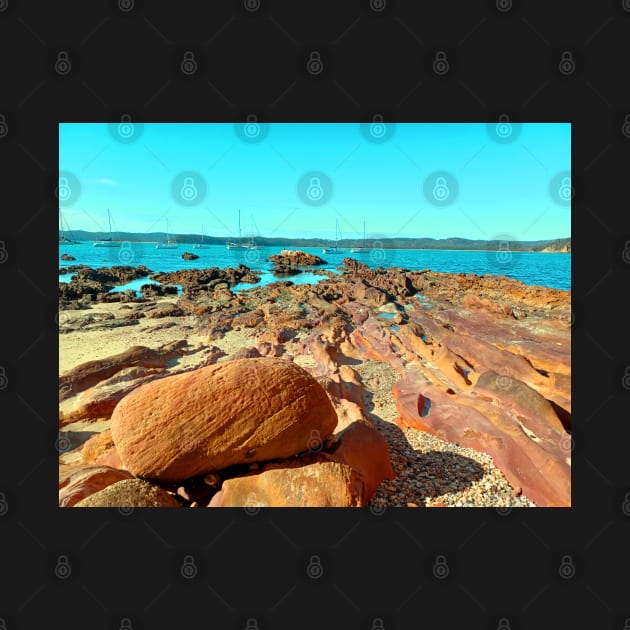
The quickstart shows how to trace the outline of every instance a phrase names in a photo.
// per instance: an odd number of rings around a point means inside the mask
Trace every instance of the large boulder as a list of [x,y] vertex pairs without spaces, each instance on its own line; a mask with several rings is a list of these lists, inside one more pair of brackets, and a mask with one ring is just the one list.
[[112,414],[111,429],[114,443],[125,467],[137,476],[165,481],[180,481],[240,464],[285,458],[307,450],[314,434],[323,440],[334,432],[337,421],[336,413],[325,391],[309,373],[291,361],[273,358],[253,358],[225,362],[150,382],[133,391],[119,403]]

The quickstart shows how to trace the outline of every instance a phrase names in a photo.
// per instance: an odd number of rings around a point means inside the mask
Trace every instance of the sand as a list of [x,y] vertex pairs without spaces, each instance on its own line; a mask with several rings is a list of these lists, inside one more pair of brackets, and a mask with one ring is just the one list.
[[[221,339],[208,343],[206,335],[200,335],[195,332],[193,319],[188,317],[165,317],[156,319],[140,319],[138,325],[108,330],[80,330],[59,334],[59,371],[60,375],[85,362],[100,359],[123,352],[135,345],[146,346],[155,349],[164,344],[185,339],[191,347],[197,347],[201,350],[207,346],[216,345],[229,355],[244,347],[255,345],[246,332],[231,331]],[[59,315],[60,327],[69,319],[88,314],[110,313],[117,317],[128,311],[120,308],[124,304],[116,303],[97,303],[87,310],[75,311],[61,311]],[[180,357],[177,363],[178,368],[200,362],[200,352]],[[174,296],[159,299],[158,303],[167,302],[175,303],[178,298]],[[173,327],[163,327],[169,323],[175,323]]]

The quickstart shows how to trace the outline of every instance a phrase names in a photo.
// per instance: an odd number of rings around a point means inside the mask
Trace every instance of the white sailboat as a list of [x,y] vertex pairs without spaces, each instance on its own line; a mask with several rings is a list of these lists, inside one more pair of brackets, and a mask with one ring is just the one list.
[[239,249],[255,249],[257,248],[251,239],[249,243],[245,243],[242,241],[241,232],[240,210],[239,208],[238,215],[238,241],[226,241],[226,247],[228,250]]
[[204,249],[208,247],[204,244],[204,238],[205,234],[204,230],[204,226],[202,224],[202,229],[201,242],[193,245],[193,249]]
[[59,244],[80,244],[80,242],[66,236],[68,234],[72,237],[72,234],[69,229],[66,221],[60,209],[59,210],[59,217],[60,221],[59,232]]
[[370,249],[366,247],[366,238],[365,221],[364,219],[363,226],[364,230],[363,231],[363,241],[361,246],[356,246],[351,248],[350,253],[359,253],[368,252],[369,250]]
[[339,223],[337,219],[336,223],[335,238],[335,245],[332,247],[327,247],[323,248],[322,252],[326,254],[341,254],[345,251],[343,248],[339,248],[338,245],[341,235],[339,228]]
[[111,219],[111,214],[108,208],[107,212],[108,214],[109,233],[109,237],[94,242],[93,245],[95,247],[120,247],[122,242],[112,240]]
[[255,235],[260,236],[258,229],[255,223],[252,214],[251,218],[252,226],[252,230],[247,242],[244,244],[246,249],[252,250],[256,250],[261,249],[261,245],[256,244],[255,239]]
[[168,224],[168,220],[166,220],[166,241],[162,243],[156,243],[156,249],[177,249],[178,245],[176,241],[170,238],[169,237]]

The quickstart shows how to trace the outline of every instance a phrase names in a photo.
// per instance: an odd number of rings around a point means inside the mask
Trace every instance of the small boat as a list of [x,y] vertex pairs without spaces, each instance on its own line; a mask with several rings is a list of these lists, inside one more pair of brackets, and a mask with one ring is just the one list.
[[156,249],[177,249],[178,245],[176,241],[170,238],[169,239],[168,224],[168,220],[166,220],[166,241],[162,243],[156,243]]
[[204,228],[202,224],[202,232],[201,239],[200,243],[196,244],[193,245],[193,249],[204,249],[207,247],[204,243],[204,235],[205,237]]
[[240,209],[238,212],[238,232],[239,236],[237,241],[226,241],[226,247],[228,250],[241,249],[251,250],[254,249],[260,249],[260,246],[256,245],[252,237],[250,237],[249,242],[243,242],[241,234]]
[[111,222],[111,214],[108,208],[107,212],[108,214],[109,237],[100,240],[93,243],[93,247],[120,247],[122,242],[118,241],[114,241],[112,237]]
[[72,238],[72,234],[68,228],[67,224],[60,209],[59,211],[60,222],[59,233],[59,244],[80,244],[80,241],[75,240],[66,236],[68,233]]
[[335,241],[335,245],[331,247],[326,247],[322,249],[322,252],[326,254],[341,254],[345,252],[344,248],[339,248],[338,245],[341,235],[339,228],[339,224],[337,219],[336,224]]
[[350,253],[362,253],[367,252],[370,250],[369,249],[366,245],[366,240],[365,221],[363,222],[364,232],[363,237],[363,241],[361,246],[356,246],[351,248]]

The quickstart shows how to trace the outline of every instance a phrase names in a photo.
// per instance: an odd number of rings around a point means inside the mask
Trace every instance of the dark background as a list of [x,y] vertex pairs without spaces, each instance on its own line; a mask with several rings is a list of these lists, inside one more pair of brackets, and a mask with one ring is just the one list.
[[[331,628],[378,630],[410,628],[629,628],[630,472],[627,455],[630,348],[625,300],[630,276],[630,222],[627,202],[630,130],[623,125],[630,112],[630,1],[541,2],[468,0],[460,2],[251,0],[210,2],[141,0],[36,2],[0,0],[0,172],[2,195],[0,265],[2,327],[0,351],[0,576],[0,629],[43,627],[141,630],[148,628]],[[378,112],[388,121],[493,121],[506,111],[513,121],[571,121],[575,196],[572,207],[573,269],[573,507],[569,509],[509,510],[399,510],[378,514],[365,510],[265,510],[250,515],[243,510],[135,511],[57,509],[57,199],[58,121],[118,121],[123,111],[139,121],[239,121],[254,112],[261,121],[368,121]],[[188,77],[179,69],[185,51],[194,53],[197,71]],[[445,75],[433,73],[435,52],[444,51],[450,66]],[[324,68],[317,76],[307,73],[307,61],[316,49]],[[61,51],[66,52],[71,69],[63,76],[54,70]],[[188,579],[180,569],[188,554],[195,565]],[[559,63],[570,51],[571,73],[561,74]],[[446,563],[447,575],[434,571],[437,555]]]

